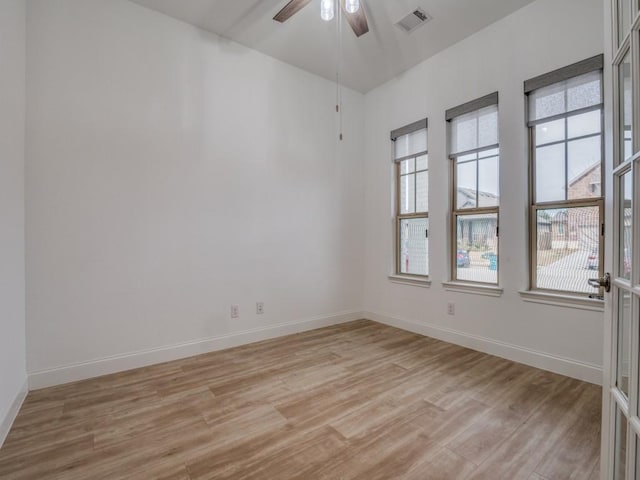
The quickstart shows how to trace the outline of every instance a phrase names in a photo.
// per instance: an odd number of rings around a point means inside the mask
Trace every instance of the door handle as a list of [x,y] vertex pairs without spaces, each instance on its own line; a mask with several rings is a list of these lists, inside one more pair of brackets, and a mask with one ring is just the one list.
[[595,288],[604,288],[606,292],[610,292],[611,286],[611,277],[609,273],[605,273],[602,277],[589,279],[588,282],[589,285]]

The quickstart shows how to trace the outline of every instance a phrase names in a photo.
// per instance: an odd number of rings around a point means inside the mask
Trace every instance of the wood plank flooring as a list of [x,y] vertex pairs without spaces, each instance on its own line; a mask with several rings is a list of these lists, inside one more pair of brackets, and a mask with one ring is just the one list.
[[515,480],[598,479],[601,393],[600,387],[368,321],[359,321],[30,393],[0,453],[0,479],[152,479],[175,480],[236,479],[362,480],[389,479],[426,480],[472,479]]

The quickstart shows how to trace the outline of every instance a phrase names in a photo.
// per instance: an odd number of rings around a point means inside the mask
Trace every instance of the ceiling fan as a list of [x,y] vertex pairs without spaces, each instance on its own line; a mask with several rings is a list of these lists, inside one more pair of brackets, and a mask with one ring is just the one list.
[[[321,0],[321,17],[328,21],[334,18],[335,3],[339,2],[344,17],[351,27],[356,36],[359,37],[367,33],[369,28],[366,16],[364,10],[360,4],[360,0]],[[278,12],[274,18],[278,22],[283,23],[310,3],[313,0],[291,0]]]

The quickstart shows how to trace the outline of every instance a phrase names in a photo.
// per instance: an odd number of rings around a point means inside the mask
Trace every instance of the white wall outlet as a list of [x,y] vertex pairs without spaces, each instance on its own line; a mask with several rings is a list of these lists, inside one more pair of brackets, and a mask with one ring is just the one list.
[[264,303],[262,302],[257,302],[256,305],[256,314],[260,315],[263,314],[264,314]]
[[231,305],[230,314],[231,312],[231,318],[239,318],[239,305]]
[[447,310],[448,315],[455,315],[455,304],[453,303],[448,303]]

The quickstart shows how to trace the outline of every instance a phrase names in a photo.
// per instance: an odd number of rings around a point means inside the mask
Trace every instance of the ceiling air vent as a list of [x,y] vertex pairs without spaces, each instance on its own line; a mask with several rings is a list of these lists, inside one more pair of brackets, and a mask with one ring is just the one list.
[[432,19],[424,10],[420,8],[416,8],[416,9],[404,17],[399,21],[395,25],[406,33],[410,33],[412,32]]

